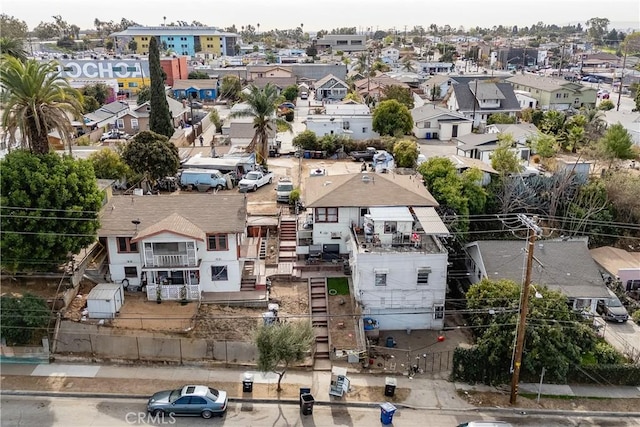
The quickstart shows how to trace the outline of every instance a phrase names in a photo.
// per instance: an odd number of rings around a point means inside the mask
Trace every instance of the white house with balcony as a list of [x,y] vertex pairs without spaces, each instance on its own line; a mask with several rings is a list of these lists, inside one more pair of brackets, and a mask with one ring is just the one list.
[[322,137],[326,135],[343,135],[355,140],[363,140],[375,138],[380,138],[379,134],[373,130],[372,125],[373,119],[369,107],[363,104],[353,103],[347,103],[343,104],[326,104],[324,114],[309,114],[306,119],[307,130],[313,131],[318,137]]
[[438,204],[419,179],[414,176],[366,173],[309,178],[305,188],[307,207],[312,210],[311,245],[338,257],[349,260],[352,273],[351,290],[365,317],[377,319],[381,330],[439,329],[443,326],[448,254],[440,239],[450,234],[435,210]]
[[149,300],[156,300],[159,291],[162,299],[177,299],[200,300],[202,292],[229,292],[240,291],[242,267],[241,248],[245,240],[246,220],[246,201],[244,195],[227,193],[213,194],[195,193],[163,196],[116,196],[110,199],[102,212],[99,239],[108,251],[109,275],[113,282],[146,288]]

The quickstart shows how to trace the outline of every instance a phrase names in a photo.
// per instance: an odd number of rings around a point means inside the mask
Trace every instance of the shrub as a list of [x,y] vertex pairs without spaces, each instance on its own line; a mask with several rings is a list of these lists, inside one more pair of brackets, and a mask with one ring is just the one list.
[[46,335],[51,312],[46,302],[43,298],[28,293],[20,297],[10,296],[2,296],[0,300],[1,317],[0,328],[0,336],[5,339],[8,345],[22,345],[30,343],[32,338]]
[[89,146],[91,145],[91,141],[88,135],[83,135],[79,137],[78,137],[75,142],[77,146]]
[[598,107],[599,110],[608,111],[614,108],[615,106],[613,102],[609,100],[604,100],[602,101],[601,101]]

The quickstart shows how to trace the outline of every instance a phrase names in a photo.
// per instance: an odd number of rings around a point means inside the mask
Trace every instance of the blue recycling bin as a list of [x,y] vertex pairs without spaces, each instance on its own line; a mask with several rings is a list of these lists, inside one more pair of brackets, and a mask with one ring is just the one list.
[[381,412],[381,423],[384,425],[388,425],[392,424],[392,422],[393,416],[397,409],[395,406],[388,402],[387,402],[380,404]]

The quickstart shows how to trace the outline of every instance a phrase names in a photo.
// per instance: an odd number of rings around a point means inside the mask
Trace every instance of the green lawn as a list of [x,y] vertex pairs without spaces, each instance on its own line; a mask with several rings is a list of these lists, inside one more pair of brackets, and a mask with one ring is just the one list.
[[[344,277],[340,277],[336,278],[327,278],[327,283],[329,295],[349,295],[349,289],[348,278]],[[335,294],[333,291],[331,290],[335,290]]]

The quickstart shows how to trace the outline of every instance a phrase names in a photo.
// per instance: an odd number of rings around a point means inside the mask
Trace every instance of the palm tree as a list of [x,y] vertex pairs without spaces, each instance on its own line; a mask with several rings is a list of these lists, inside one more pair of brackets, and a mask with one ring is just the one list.
[[15,38],[5,37],[0,37],[0,53],[8,55],[16,58],[22,62],[26,61],[27,57],[27,52],[24,50],[23,43],[21,40]]
[[415,67],[413,61],[412,55],[408,55],[402,58],[402,69],[407,72],[413,72],[415,71]]
[[35,60],[28,60],[24,63],[11,56],[3,55],[1,59],[0,86],[0,99],[3,111],[1,118],[1,124],[6,130],[12,143],[20,138],[22,146],[37,154],[49,153],[48,134],[53,130],[57,130],[62,140],[68,143],[71,152],[70,135],[72,131],[70,117],[81,116],[83,101],[82,93],[71,87],[67,81],[59,75],[57,64],[53,62],[41,63]]
[[249,93],[245,95],[244,101],[247,105],[247,109],[235,112],[230,114],[230,118],[241,117],[249,117],[253,118],[255,133],[253,138],[246,150],[255,152],[257,162],[266,166],[268,154],[268,142],[269,134],[272,130],[277,131],[273,126],[280,126],[292,131],[292,125],[276,115],[279,96],[276,86],[269,83],[262,90],[252,85],[249,89]]

